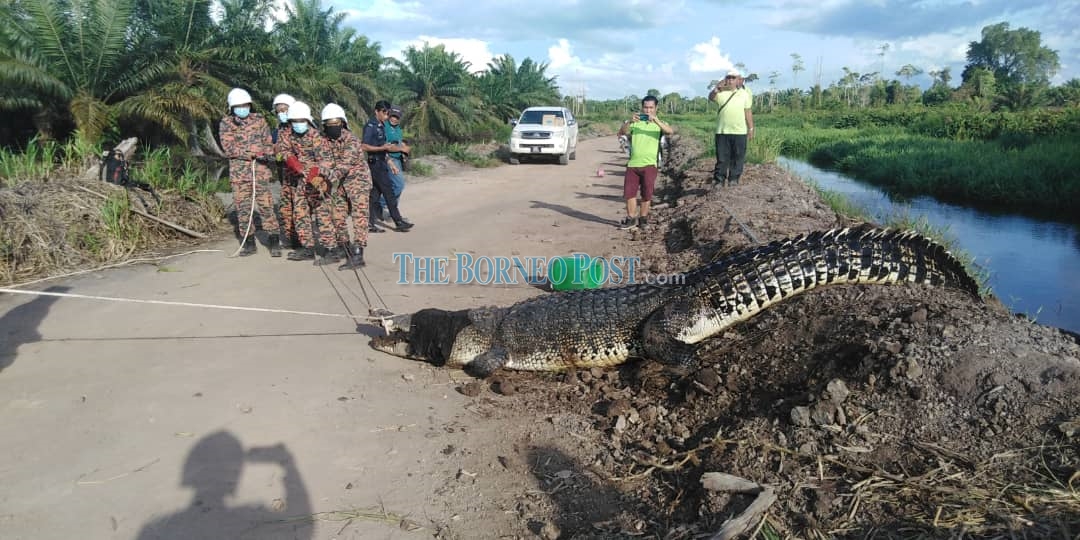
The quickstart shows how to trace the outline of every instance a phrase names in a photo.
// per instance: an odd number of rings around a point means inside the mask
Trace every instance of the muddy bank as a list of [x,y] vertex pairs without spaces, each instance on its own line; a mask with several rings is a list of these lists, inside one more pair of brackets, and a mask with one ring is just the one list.
[[[808,293],[770,308],[716,340],[705,363],[689,377],[677,377],[650,363],[635,362],[616,369],[545,375],[506,372],[491,380],[460,387],[474,399],[469,410],[517,427],[498,448],[447,448],[469,470],[487,473],[449,479],[437,494],[449,509],[498,523],[507,512],[518,519],[506,530],[493,530],[490,537],[538,535],[545,538],[696,538],[716,532],[726,520],[744,511],[756,496],[704,490],[701,480],[706,471],[732,474],[769,487],[778,499],[751,526],[766,537],[982,537],[1073,538],[1080,530],[1080,352],[1076,336],[1015,317],[991,297],[980,302],[959,291],[903,286],[845,286]],[[693,158],[701,151],[686,143],[674,149],[668,177],[658,193],[663,204],[647,230],[630,233],[611,250],[641,257],[651,272],[681,271],[750,245],[850,223],[829,209],[811,188],[774,165],[749,166],[740,186],[716,191],[706,184],[713,164]],[[439,528],[442,537],[456,537],[453,522]]]

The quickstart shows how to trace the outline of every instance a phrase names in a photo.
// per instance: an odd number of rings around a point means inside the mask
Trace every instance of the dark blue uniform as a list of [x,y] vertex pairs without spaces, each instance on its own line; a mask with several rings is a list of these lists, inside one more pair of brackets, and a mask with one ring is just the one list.
[[[377,152],[367,152],[367,157],[372,179],[372,188],[370,192],[369,203],[370,216],[369,222],[373,228],[377,217],[376,212],[379,207],[379,201],[380,197],[384,198],[391,217],[400,230],[406,223],[399,212],[397,197],[394,193],[390,176],[386,150]],[[381,146],[387,143],[384,124],[373,117],[363,127],[362,143],[371,146]]]

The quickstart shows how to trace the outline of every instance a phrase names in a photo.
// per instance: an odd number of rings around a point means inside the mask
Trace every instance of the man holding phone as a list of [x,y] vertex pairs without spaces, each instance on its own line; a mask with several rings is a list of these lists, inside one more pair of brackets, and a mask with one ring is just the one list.
[[720,187],[737,185],[744,167],[748,143],[753,137],[754,130],[752,112],[752,93],[744,86],[742,76],[738,71],[732,70],[710,91],[709,100],[719,104],[718,121],[714,139],[716,159],[713,175],[714,187]]
[[[625,230],[643,228],[647,225],[650,206],[658,173],[657,161],[662,135],[673,135],[674,129],[656,116],[658,100],[655,96],[647,95],[642,101],[641,112],[623,123],[618,133],[621,137],[628,134],[630,142],[630,157],[626,167],[624,182],[624,193],[627,215],[620,223],[619,228]],[[640,216],[637,201],[639,190],[641,195]]]

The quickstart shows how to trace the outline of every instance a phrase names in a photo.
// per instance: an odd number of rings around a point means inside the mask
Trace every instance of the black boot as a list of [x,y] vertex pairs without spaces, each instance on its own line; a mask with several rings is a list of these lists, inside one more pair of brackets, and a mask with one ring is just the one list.
[[280,243],[280,238],[278,234],[270,234],[268,238],[268,248],[270,252],[271,257],[281,257],[282,253]]
[[401,220],[395,223],[395,230],[399,232],[405,232],[409,230],[414,227],[414,224],[402,218]]
[[245,238],[243,243],[243,247],[238,256],[244,257],[249,256],[256,253],[257,250],[254,236],[249,236]]
[[713,186],[719,188],[724,188],[724,172],[717,169],[719,168],[714,168],[713,173]]
[[346,262],[339,267],[339,270],[344,270],[360,268],[366,265],[363,256],[363,247],[357,244],[350,244],[347,250],[346,257]]
[[314,259],[314,253],[311,248],[303,247],[302,247],[290,252],[287,257],[288,260],[293,261],[302,261]]
[[318,246],[315,251],[315,258],[314,265],[319,266],[331,264],[338,262],[339,260],[331,249],[326,248],[322,246]]

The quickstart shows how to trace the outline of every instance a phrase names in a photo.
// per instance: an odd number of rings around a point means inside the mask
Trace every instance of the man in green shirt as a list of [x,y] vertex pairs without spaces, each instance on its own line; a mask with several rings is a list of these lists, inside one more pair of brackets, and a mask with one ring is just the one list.
[[720,107],[715,137],[716,162],[713,174],[713,180],[716,187],[727,185],[737,185],[743,171],[748,143],[753,137],[754,130],[752,114],[752,93],[744,85],[743,79],[738,71],[732,70],[710,91],[709,100],[717,103]]
[[[620,136],[629,135],[631,153],[626,168],[624,180],[624,193],[627,215],[620,223],[619,228],[625,230],[646,226],[652,197],[658,172],[657,162],[660,146],[660,140],[663,135],[672,135],[673,129],[656,116],[658,99],[650,95],[643,98],[641,113],[623,123],[618,133]],[[640,215],[639,217],[637,198],[639,190],[641,194]]]

